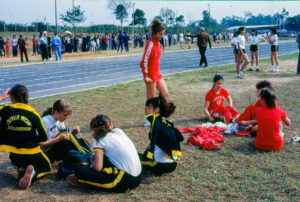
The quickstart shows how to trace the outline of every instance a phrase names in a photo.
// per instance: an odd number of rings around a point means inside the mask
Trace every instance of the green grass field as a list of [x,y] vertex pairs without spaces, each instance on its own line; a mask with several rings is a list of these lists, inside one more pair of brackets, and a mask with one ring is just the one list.
[[[101,192],[94,188],[87,188],[83,189],[71,187],[66,181],[55,181],[56,166],[49,177],[36,183],[26,191],[20,191],[17,187],[17,181],[12,178],[16,171],[9,162],[8,153],[0,152],[0,192],[3,201],[14,200],[81,201],[114,200],[135,200],[194,201],[213,200],[222,201],[226,200],[245,201],[285,201],[300,200],[300,144],[295,146],[290,143],[291,137],[300,133],[300,77],[295,75],[298,53],[279,57],[281,71],[277,73],[267,73],[270,63],[268,59],[261,60],[260,65],[262,72],[245,73],[246,78],[242,80],[236,79],[233,65],[225,65],[165,76],[165,79],[170,91],[170,99],[178,106],[175,113],[170,119],[179,127],[195,127],[206,121],[202,111],[205,93],[211,88],[213,76],[217,73],[223,75],[225,79],[224,86],[230,93],[233,99],[234,106],[241,112],[250,104],[257,100],[255,86],[258,81],[266,79],[271,81],[277,94],[279,104],[287,113],[292,122],[291,127],[284,127],[284,148],[279,152],[260,152],[254,149],[252,145],[254,138],[230,136],[225,136],[222,151],[210,151],[202,150],[194,146],[182,143],[183,156],[175,172],[160,177],[150,176],[144,178],[141,185],[136,189],[122,194],[118,194]],[[123,129],[127,135],[131,138],[139,152],[143,152],[149,142],[147,138],[149,129],[142,126],[143,122],[145,95],[145,87],[143,81],[135,81],[128,83],[79,92],[31,100],[30,104],[41,113],[57,99],[63,98],[68,100],[73,105],[73,114],[66,123],[66,127],[81,126],[82,135],[91,142],[92,138],[89,132],[89,121],[97,114],[104,113],[110,116],[115,126]]]

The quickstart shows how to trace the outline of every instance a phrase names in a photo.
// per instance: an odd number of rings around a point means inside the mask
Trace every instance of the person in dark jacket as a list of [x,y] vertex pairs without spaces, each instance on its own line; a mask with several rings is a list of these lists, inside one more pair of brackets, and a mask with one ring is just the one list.
[[300,32],[299,32],[296,40],[298,44],[299,52],[298,59],[297,74],[300,74]]
[[120,29],[118,37],[118,46],[117,51],[118,53],[121,46],[121,53],[123,51],[124,41],[124,35]]
[[197,44],[199,48],[200,56],[201,54],[200,62],[199,66],[202,67],[203,62],[205,66],[203,67],[207,67],[208,65],[208,63],[205,54],[207,47],[208,43],[210,48],[212,47],[211,45],[211,41],[209,36],[205,31],[204,33],[204,28],[200,28],[199,33],[200,34],[188,35],[186,36],[197,37]]
[[158,176],[164,173],[168,173],[172,172],[176,169],[178,161],[179,161],[182,155],[181,152],[180,144],[183,140],[183,137],[179,130],[177,129],[171,121],[167,120],[167,117],[171,116],[177,107],[171,102],[166,100],[161,96],[147,99],[146,105],[149,110],[149,114],[147,118],[151,125],[151,128],[149,134],[150,143],[149,145],[143,154],[139,154],[142,166],[143,172],[148,171]]
[[124,32],[124,39],[125,51],[128,52],[129,50],[129,41],[130,39],[126,32]]
[[23,61],[23,54],[25,54],[26,61],[29,62],[29,61],[26,48],[25,45],[26,47],[26,43],[24,39],[23,40],[23,35],[21,34],[19,39],[18,40],[17,44],[19,48],[20,52],[21,60],[22,63]]
[[33,182],[51,173],[51,164],[47,156],[43,152],[40,147],[40,143],[47,140],[47,134],[40,116],[36,111],[36,110],[28,105],[28,90],[24,85],[16,84],[15,86],[7,90],[3,93],[5,96],[1,96],[0,100],[6,99],[10,96],[12,104],[6,104],[0,107],[0,151],[5,151],[10,152],[10,159],[12,164],[18,168],[18,173],[19,187],[22,189],[27,189],[31,184]]

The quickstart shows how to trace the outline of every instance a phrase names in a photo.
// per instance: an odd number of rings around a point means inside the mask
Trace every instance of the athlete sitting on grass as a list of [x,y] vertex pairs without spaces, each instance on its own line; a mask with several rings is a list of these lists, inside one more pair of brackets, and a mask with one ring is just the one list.
[[182,155],[180,147],[180,142],[183,141],[183,137],[181,133],[175,128],[173,123],[166,119],[175,111],[176,106],[171,102],[166,101],[162,96],[147,99],[146,106],[148,109],[149,115],[148,113],[147,118],[151,125],[151,128],[149,134],[150,143],[146,150],[144,154],[140,154],[141,163],[143,168],[143,172],[148,171],[158,176],[164,173],[169,173],[174,171],[177,167],[177,163]]
[[10,152],[10,159],[12,164],[18,168],[19,187],[22,189],[27,189],[31,184],[31,182],[35,181],[51,173],[51,164],[48,158],[41,149],[39,144],[47,140],[47,134],[40,116],[36,111],[36,110],[28,105],[28,100],[29,96],[28,89],[22,85],[16,84],[16,85],[2,94],[1,100],[6,99],[10,96],[12,104],[7,104],[3,106],[0,106],[0,151],[5,151]]
[[255,121],[257,124],[257,136],[254,145],[256,149],[267,151],[278,151],[282,149],[283,143],[283,135],[282,128],[280,123],[282,120],[285,125],[290,126],[291,123],[284,110],[277,104],[275,92],[269,88],[263,88],[260,92],[261,101],[264,105],[255,110]]
[[[205,97],[205,104],[203,108],[204,114],[206,115],[210,122],[214,122],[217,120],[222,120],[227,124],[234,118],[238,115],[238,113],[234,108],[232,103],[232,99],[229,94],[227,90],[224,88],[222,88],[224,79],[221,75],[216,74],[213,80],[213,86],[207,93]],[[224,106],[224,102],[226,98],[228,105],[229,106]]]
[[[257,94],[258,99],[254,105],[250,105],[247,107],[246,108],[244,112],[239,115],[235,122],[239,125],[241,126],[245,126],[250,128],[251,134],[252,136],[256,136],[257,129],[257,125],[256,125],[252,123],[257,123],[253,120],[255,120],[255,110],[258,108],[263,106],[263,104],[260,98],[260,95],[261,89],[266,88],[272,89],[272,86],[270,82],[265,80],[261,81],[256,84]],[[277,101],[276,104],[278,105]]]
[[139,186],[141,179],[141,165],[135,146],[125,133],[121,129],[113,128],[113,124],[108,116],[100,114],[91,120],[90,127],[93,133],[94,141],[93,145],[94,151],[94,163],[92,166],[88,165],[81,166],[75,169],[75,175],[71,175],[67,178],[70,184],[76,186],[85,184],[101,188],[108,191],[123,192],[129,189],[133,189]]
[[[42,115],[42,120],[48,135],[48,141],[41,143],[41,147],[42,146],[46,154],[49,158],[51,162],[63,160],[69,150],[76,150],[81,151],[80,145],[75,137],[72,133],[68,133],[62,132],[65,128],[65,124],[64,123],[72,113],[72,108],[70,103],[62,99],[63,100],[58,100],[54,102],[53,107],[48,108]],[[74,133],[79,133],[80,131],[79,125],[74,128]],[[78,149],[76,146],[72,147],[71,145],[78,145]],[[70,141],[74,144],[69,144],[68,141]]]

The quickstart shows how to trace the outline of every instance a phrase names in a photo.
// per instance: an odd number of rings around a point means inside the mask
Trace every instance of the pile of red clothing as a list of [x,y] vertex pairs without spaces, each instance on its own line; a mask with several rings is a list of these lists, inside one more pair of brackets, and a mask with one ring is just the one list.
[[221,149],[221,145],[218,143],[223,142],[224,142],[224,137],[218,133],[226,130],[226,129],[215,126],[214,126],[210,128],[203,127],[189,128],[177,128],[183,133],[189,133],[192,135],[187,139],[187,143],[190,143],[198,146],[204,149],[211,150],[217,150]]

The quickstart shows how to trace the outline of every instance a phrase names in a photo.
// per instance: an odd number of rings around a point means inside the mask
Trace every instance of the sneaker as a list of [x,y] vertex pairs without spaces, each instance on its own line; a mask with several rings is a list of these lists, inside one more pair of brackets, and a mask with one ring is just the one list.
[[279,66],[276,66],[276,70],[274,71],[279,72]]
[[231,124],[233,125],[229,124],[227,130],[223,132],[225,133],[223,134],[236,134],[234,133],[238,132],[238,124]]
[[246,71],[253,71],[253,67],[251,67]]
[[68,176],[67,180],[70,185],[75,186],[80,186],[81,184],[78,180],[78,178],[73,174],[72,174]]
[[25,169],[23,168],[18,168],[17,171],[18,172],[17,176],[17,180],[20,180],[25,174]]
[[21,179],[19,182],[19,188],[22,189],[26,190],[31,184],[32,179],[34,174],[34,167],[32,165],[28,165],[26,169],[25,174]]
[[258,68],[255,69],[257,70],[255,71],[260,72],[260,69]]
[[239,79],[243,79],[243,78],[240,73],[239,75],[238,73],[237,78]]

